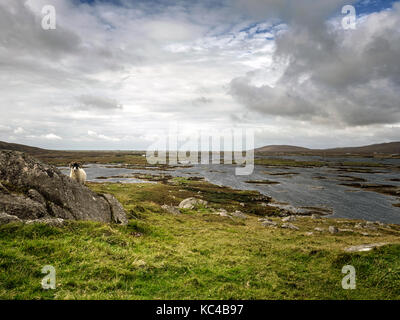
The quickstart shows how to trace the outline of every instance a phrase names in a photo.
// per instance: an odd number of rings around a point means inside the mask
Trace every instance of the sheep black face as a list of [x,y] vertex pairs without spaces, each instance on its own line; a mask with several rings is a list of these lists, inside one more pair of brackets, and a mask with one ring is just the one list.
[[84,170],[83,171],[82,166],[80,163],[76,162],[72,163],[70,163],[70,177],[71,179],[83,184],[85,184],[86,180],[86,174]]
[[74,170],[77,170],[82,167],[80,163],[75,162],[70,164],[70,168]]

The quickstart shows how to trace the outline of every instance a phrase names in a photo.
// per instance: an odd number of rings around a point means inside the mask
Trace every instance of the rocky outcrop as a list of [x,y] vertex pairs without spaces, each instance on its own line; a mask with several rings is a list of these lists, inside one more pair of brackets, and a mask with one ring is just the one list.
[[193,209],[198,206],[200,205],[205,206],[207,206],[207,201],[201,199],[193,198],[195,197],[192,197],[185,199],[179,204],[179,208],[189,209]]
[[[34,221],[57,218],[65,220],[90,220],[102,222],[127,223],[126,214],[122,206],[113,196],[106,194],[99,194],[76,182],[64,175],[55,167],[41,162],[23,153],[15,151],[0,151],[0,211],[25,221],[30,220]],[[5,215],[3,220],[7,219]]]

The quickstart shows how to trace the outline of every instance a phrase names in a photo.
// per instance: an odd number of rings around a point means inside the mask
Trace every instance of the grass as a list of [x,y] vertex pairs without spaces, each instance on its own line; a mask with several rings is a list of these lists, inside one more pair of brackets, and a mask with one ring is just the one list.
[[[237,191],[212,185],[203,181],[190,181],[186,179],[175,179],[169,184],[90,184],[95,191],[112,193],[122,202],[131,219],[127,226],[111,225],[89,222],[69,222],[62,228],[40,225],[9,224],[0,226],[0,299],[400,299],[400,247],[399,243],[400,227],[380,228],[380,235],[362,236],[355,232],[343,232],[333,235],[329,233],[315,233],[311,236],[305,234],[316,227],[325,228],[332,225],[347,228],[354,225],[354,221],[344,220],[299,218],[295,223],[301,231],[263,227],[258,220],[257,209],[265,199],[250,191]],[[244,212],[256,211],[245,220],[227,218],[211,214],[209,209],[185,210],[179,215],[168,214],[160,206],[165,203],[175,205],[188,196],[203,197],[213,208],[225,207],[229,211],[240,208]],[[57,290],[43,290],[40,285],[42,277],[41,268],[45,265],[54,265],[57,273]],[[357,272],[357,287],[354,291],[341,289],[342,266],[352,264]],[[343,249],[348,246],[374,242],[387,242],[392,244],[368,252],[356,253],[346,253]],[[274,214],[276,209],[268,208],[265,213]]]

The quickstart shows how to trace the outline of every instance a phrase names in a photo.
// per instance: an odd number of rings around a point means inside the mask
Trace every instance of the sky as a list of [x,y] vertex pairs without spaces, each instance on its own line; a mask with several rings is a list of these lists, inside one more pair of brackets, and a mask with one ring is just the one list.
[[[354,0],[205,0],[201,1],[145,0],[0,0],[0,140],[53,149],[124,150],[142,150],[167,135],[170,128],[178,128],[179,137],[184,141],[198,133],[207,133],[250,128],[255,131],[255,145],[287,144],[316,148],[363,145],[400,140],[400,1]],[[42,29],[43,8],[50,4],[56,9],[56,30]],[[356,29],[344,28],[342,7],[351,4],[356,8]]]

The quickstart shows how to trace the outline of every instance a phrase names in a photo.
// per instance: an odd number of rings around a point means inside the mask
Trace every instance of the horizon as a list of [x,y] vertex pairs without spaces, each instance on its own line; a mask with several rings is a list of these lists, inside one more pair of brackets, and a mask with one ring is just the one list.
[[[181,141],[189,140],[195,133],[233,129],[254,129],[255,148],[267,145],[290,145],[319,149],[367,145],[400,140],[400,75],[398,59],[400,52],[400,1],[348,0],[332,0],[319,3],[303,0],[287,5],[270,0],[197,1],[27,0],[22,2],[7,0],[0,3],[0,50],[3,94],[0,103],[0,140],[55,150],[145,150],[156,140],[166,136],[171,125],[177,126]],[[56,17],[55,29],[43,30],[43,7],[54,6]],[[355,6],[355,28],[344,28],[342,11],[345,5]]]
[[[298,147],[308,149],[311,151],[326,150],[333,149],[352,148],[367,147],[375,145],[379,145],[395,143],[400,143],[400,141],[391,141],[387,142],[376,143],[367,145],[338,146],[331,148],[324,148],[318,149],[314,148],[310,148],[298,145],[271,145],[255,146],[254,150],[266,147],[276,146],[289,147]],[[146,152],[146,149],[46,149],[52,151],[90,151],[97,152],[95,151],[102,152],[119,152],[117,151],[126,152]],[[14,142],[0,141],[0,143],[2,142],[10,144],[14,143],[19,145],[37,148],[43,149],[47,148],[34,145],[26,145]],[[160,150],[158,151],[176,152],[183,150]],[[225,152],[222,150],[209,150],[209,152]],[[238,152],[241,150],[229,150],[233,152],[235,151]],[[186,150],[189,151],[197,151],[195,150]],[[247,150],[242,149],[243,152]],[[198,151],[201,152],[207,152],[205,151]]]

